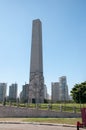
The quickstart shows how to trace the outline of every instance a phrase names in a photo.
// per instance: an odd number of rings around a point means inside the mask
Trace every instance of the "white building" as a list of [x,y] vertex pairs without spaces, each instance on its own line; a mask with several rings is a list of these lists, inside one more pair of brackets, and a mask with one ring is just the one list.
[[66,76],[61,76],[63,77],[59,77],[59,82],[54,82],[51,84],[52,92],[51,90],[52,94],[51,93],[52,96],[52,102],[63,101],[68,101],[69,100],[68,93],[68,88],[67,83]]
[[51,84],[52,88],[52,95],[51,93],[52,97],[52,101],[55,102],[59,101],[59,82],[55,82]]

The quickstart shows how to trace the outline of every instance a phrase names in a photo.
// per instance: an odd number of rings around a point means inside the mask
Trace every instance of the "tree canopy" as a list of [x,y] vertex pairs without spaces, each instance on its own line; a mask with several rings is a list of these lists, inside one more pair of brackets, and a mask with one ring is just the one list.
[[86,81],[84,82],[83,82],[79,84],[75,84],[71,91],[71,95],[73,99],[76,103],[86,103]]

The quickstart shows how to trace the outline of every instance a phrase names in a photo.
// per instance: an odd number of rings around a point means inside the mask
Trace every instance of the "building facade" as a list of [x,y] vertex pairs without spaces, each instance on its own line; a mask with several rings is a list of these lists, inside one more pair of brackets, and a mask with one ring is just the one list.
[[52,99],[52,102],[62,101],[62,102],[70,100],[69,99],[68,92],[68,88],[66,76],[61,76],[63,77],[59,77],[59,82],[55,82],[51,84],[52,92],[51,90],[52,94],[51,92],[52,97],[51,95]]
[[51,83],[51,88],[52,86],[51,90],[52,94],[51,95],[53,96],[51,97],[53,102],[56,102],[60,100],[59,93],[59,82],[53,82],[55,83]]
[[9,86],[9,100],[12,101],[16,101],[17,99],[17,93],[18,85],[16,83]]
[[28,94],[29,88],[29,84],[26,84],[22,86],[22,91],[20,95],[20,101],[25,103],[28,102],[29,92]]
[[63,77],[59,77],[59,81],[60,89],[59,91],[60,95],[60,100],[63,101],[68,101],[69,99],[68,92],[68,88],[66,76],[61,76]]
[[6,97],[6,93],[7,85],[6,83],[0,83],[0,102],[4,101]]
[[44,101],[44,83],[43,68],[43,62],[42,47],[42,25],[40,20],[38,19],[34,20],[33,19],[32,28],[32,39],[31,48],[31,52],[30,67],[30,72],[29,87],[29,103],[43,103]]

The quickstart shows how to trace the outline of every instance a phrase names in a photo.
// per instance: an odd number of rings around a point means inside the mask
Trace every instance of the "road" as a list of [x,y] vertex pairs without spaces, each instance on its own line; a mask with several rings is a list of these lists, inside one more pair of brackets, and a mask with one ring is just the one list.
[[[35,124],[37,125],[33,124],[0,124],[0,130],[77,130],[77,128],[73,127],[65,127],[61,126],[47,125],[39,125]],[[84,130],[82,129],[80,128],[80,130]]]

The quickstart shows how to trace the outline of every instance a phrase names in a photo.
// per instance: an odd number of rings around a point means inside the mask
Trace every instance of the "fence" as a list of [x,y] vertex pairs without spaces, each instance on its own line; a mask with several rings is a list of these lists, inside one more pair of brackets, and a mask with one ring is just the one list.
[[[70,106],[69,104],[69,106],[65,104],[34,104],[24,103],[26,104],[21,103],[9,102],[10,103],[6,102],[8,103],[3,104],[3,106],[13,106],[23,108],[27,107],[26,108],[36,109],[34,108],[41,110],[49,110],[59,112],[64,112],[77,113],[81,113],[81,108],[78,106],[73,106],[75,105]],[[1,105],[2,105],[2,104],[1,103]]]

